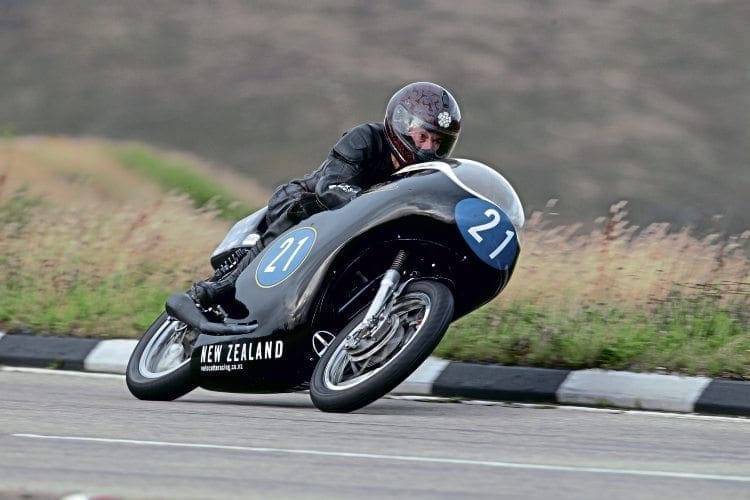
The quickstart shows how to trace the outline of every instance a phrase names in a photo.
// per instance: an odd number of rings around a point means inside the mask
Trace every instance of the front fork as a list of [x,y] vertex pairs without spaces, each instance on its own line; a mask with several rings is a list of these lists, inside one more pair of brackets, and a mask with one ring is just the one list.
[[379,288],[362,321],[359,326],[352,331],[347,337],[344,344],[345,348],[350,350],[359,348],[362,342],[373,337],[383,324],[388,317],[394,300],[397,296],[393,293],[396,291],[401,280],[401,271],[407,258],[408,254],[405,250],[399,250],[394,262],[381,279]]

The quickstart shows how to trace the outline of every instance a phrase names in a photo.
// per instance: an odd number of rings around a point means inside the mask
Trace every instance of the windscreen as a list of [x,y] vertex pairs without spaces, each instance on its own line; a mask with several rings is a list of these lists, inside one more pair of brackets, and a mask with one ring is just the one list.
[[513,224],[517,229],[521,229],[525,222],[523,207],[519,198],[512,186],[501,174],[484,164],[472,160],[460,159],[448,159],[450,160],[422,163],[400,169],[399,173],[424,170],[437,170],[441,171],[460,187],[472,195],[489,201],[500,207],[510,219]]

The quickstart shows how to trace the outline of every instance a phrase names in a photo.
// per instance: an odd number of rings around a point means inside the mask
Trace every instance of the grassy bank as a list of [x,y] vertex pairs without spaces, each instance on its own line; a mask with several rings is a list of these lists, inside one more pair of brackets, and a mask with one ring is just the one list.
[[[625,204],[618,204],[590,230],[552,224],[552,215],[532,214],[524,233],[522,256],[511,284],[499,298],[453,325],[438,349],[438,355],[459,360],[573,368],[596,367],[750,378],[750,292],[749,231],[739,235],[714,234],[703,237],[662,224],[639,228],[628,224]],[[162,161],[158,151],[147,149],[145,167],[133,169],[133,148],[113,151],[111,145],[34,142],[7,139],[0,150],[0,330],[115,338],[138,337],[160,311],[166,295],[209,273],[208,256],[231,224],[217,204],[196,206],[195,197],[179,183],[207,185],[194,172],[182,179],[171,158]],[[151,178],[162,167],[177,179],[167,187]],[[232,197],[224,188],[204,198]],[[251,205],[260,200],[241,200]]]
[[[117,338],[139,336],[159,312],[168,293],[187,287],[195,277],[211,273],[207,258],[234,221],[235,211],[264,205],[267,194],[252,183],[192,159],[142,146],[90,140],[55,138],[6,138],[0,145],[0,294],[0,330]],[[191,186],[210,186],[197,194]]]

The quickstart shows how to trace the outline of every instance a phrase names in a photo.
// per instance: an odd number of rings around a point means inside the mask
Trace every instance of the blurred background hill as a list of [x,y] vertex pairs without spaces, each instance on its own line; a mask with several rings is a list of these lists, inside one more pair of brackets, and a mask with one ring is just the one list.
[[556,220],[590,222],[619,200],[628,200],[629,220],[642,225],[655,221],[738,233],[750,227],[750,2],[743,0],[530,0],[304,1],[296,1],[73,0],[0,0],[0,126],[7,135],[50,134],[136,140],[198,155],[256,179],[267,189],[316,167],[343,131],[360,122],[381,120],[388,97],[408,81],[431,80],[450,88],[461,104],[465,125],[455,156],[478,159],[498,168],[515,184],[529,211],[543,209],[550,198],[558,198]]

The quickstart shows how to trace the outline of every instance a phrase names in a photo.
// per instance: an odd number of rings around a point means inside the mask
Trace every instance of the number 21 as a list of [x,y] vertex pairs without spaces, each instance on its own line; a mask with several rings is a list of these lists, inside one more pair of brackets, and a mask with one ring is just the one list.
[[[484,214],[491,219],[489,222],[472,227],[468,229],[469,234],[479,243],[483,242],[483,237],[478,233],[492,229],[500,223],[501,219],[501,215],[494,209],[490,208],[485,211]],[[513,231],[507,230],[505,231],[506,237],[500,245],[493,251],[489,255],[490,260],[496,258],[510,242],[515,234]]]
[[[296,238],[292,237],[285,240],[280,246],[281,252],[264,268],[263,272],[272,273],[276,270],[276,263],[294,244]],[[295,249],[291,255],[290,255],[282,269],[283,272],[287,271],[290,265],[304,244],[310,237],[306,236],[298,241]]]

